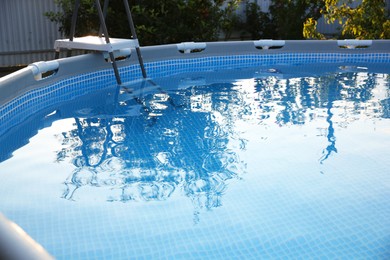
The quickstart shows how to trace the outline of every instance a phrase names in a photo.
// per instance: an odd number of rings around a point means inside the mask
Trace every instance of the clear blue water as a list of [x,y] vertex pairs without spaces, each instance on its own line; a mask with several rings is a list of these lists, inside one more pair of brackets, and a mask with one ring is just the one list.
[[390,255],[390,70],[389,64],[327,65],[307,65],[260,67],[235,70],[186,73],[167,78],[158,78],[145,82],[135,82],[122,90],[111,88],[50,106],[35,113],[0,137],[0,211],[16,222],[58,259],[258,259],[281,258],[304,259],[388,259]]

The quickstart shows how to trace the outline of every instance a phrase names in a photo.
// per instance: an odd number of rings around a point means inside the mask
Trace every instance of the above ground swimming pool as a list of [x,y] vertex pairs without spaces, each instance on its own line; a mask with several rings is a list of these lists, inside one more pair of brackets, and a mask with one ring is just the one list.
[[[142,79],[138,65],[130,59],[122,63],[120,72],[126,84],[118,88],[110,64],[98,63],[100,53],[59,60],[59,68],[53,75],[35,81],[29,68],[0,81],[0,102],[0,211],[9,219],[15,222],[57,259],[335,259],[385,259],[390,257],[390,59],[389,41],[374,41],[369,48],[339,49],[334,41],[286,41],[283,48],[245,51],[251,43],[208,43],[203,52],[169,55],[176,46],[142,48],[148,79]],[[212,48],[225,50],[212,52]]]

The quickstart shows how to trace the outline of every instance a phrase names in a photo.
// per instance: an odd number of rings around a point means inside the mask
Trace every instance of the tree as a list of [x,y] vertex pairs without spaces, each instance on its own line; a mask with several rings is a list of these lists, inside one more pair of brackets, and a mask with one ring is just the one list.
[[222,11],[221,27],[221,31],[223,32],[225,36],[224,39],[226,40],[230,39],[232,34],[234,30],[240,29],[241,24],[242,26],[242,21],[240,17],[236,12],[242,0],[230,0]]
[[[390,24],[389,15],[386,9],[385,0],[363,0],[355,8],[352,4],[357,1],[345,0],[325,0],[325,7],[320,11],[328,24],[338,22],[341,26],[341,37],[347,38],[366,39],[385,39],[390,38]],[[303,33],[305,38],[325,39],[325,36],[317,32],[317,20],[312,17],[305,21]]]
[[273,0],[269,8],[270,13],[262,12],[260,6],[256,3],[247,1],[246,10],[246,18],[245,31],[249,32],[254,39],[264,38],[281,39],[303,39],[303,25],[306,19],[310,17],[315,17],[317,20],[321,15],[320,10],[324,5],[324,1],[312,0]]
[[[96,10],[94,8],[94,0],[81,0],[80,3],[78,20],[77,21],[77,27],[76,36],[81,36],[89,34],[98,32],[99,28],[98,27],[99,21]],[[59,31],[63,34],[67,36],[70,34],[70,30],[73,10],[74,6],[74,1],[70,0],[55,0],[55,2],[61,11],[59,12],[46,12],[45,15],[53,22],[59,24]]]
[[[229,19],[237,19],[233,14],[238,5],[239,0],[155,0],[151,1],[147,0],[129,0],[131,10],[135,24],[138,37],[143,45],[162,44],[189,41],[208,41],[217,40],[219,35],[220,30],[230,31],[232,25],[229,23]],[[123,7],[123,2],[119,0],[110,2],[106,21],[110,37],[129,38],[131,34],[128,25],[126,14]],[[90,34],[95,34],[99,29],[99,22],[94,4],[95,0],[81,0],[76,30],[76,36],[82,36]],[[45,14],[50,20],[59,24],[61,32],[69,36],[74,0],[55,0],[62,11],[56,13],[50,12]],[[226,6],[227,10],[222,7]]]
[[276,35],[273,29],[272,23],[271,22],[271,18],[270,14],[262,11],[260,6],[255,2],[250,2],[246,1],[246,7],[245,11],[246,15],[246,22],[244,25],[244,31],[248,32],[251,36],[251,39],[263,39],[268,38],[272,39]]
[[303,39],[303,29],[304,23],[308,17],[313,17],[316,19],[320,18],[321,14],[320,12],[324,5],[324,1],[322,0],[279,0],[273,0],[271,5],[269,7],[273,25],[275,29],[276,38],[283,39]]
[[133,5],[132,11],[137,25],[136,27],[139,33],[139,38],[143,44],[161,44],[190,41],[208,41],[217,40],[222,16],[221,6],[226,1],[204,0],[172,0],[168,1],[162,0],[155,0],[153,1],[134,1],[139,3]]

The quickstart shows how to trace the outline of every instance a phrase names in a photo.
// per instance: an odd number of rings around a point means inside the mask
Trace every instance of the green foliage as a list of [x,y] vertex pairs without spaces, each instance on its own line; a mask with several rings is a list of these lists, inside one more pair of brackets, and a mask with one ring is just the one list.
[[[147,0],[128,0],[136,27],[137,35],[143,45],[164,44],[169,43],[189,41],[208,41],[217,40],[221,30],[228,34],[232,31],[239,22],[238,17],[233,13],[241,0],[168,0],[155,0],[151,1]],[[124,12],[123,1],[118,0],[116,1],[110,1],[106,22],[111,37],[129,38],[131,36],[125,11]],[[99,23],[96,11],[94,7],[94,0],[81,0],[76,30],[76,36],[92,34],[96,34],[99,28]],[[71,20],[74,0],[55,0],[62,11],[57,13],[46,13],[50,20],[56,22],[60,25],[60,31],[66,35],[70,33]],[[227,4],[227,8],[222,8],[223,4]]]
[[320,10],[324,5],[324,1],[312,0],[274,0],[270,6],[270,13],[272,18],[272,22],[275,28],[276,38],[283,39],[303,39],[303,32],[304,22],[310,17],[317,19],[321,16]]
[[134,1],[140,4],[133,4],[132,12],[137,25],[139,36],[143,44],[162,44],[175,42],[194,41],[205,41],[216,40],[218,37],[220,22],[222,18],[222,13],[220,6],[225,1],[195,0],[172,0],[168,1],[162,0],[155,0],[153,1]]
[[260,6],[253,2],[247,2],[246,11],[246,16],[247,20],[245,26],[246,31],[248,31],[254,39],[264,38],[281,39],[303,39],[303,33],[302,35],[304,21],[309,17],[314,17],[319,18],[321,9],[324,5],[324,1],[312,0],[273,0],[269,8],[270,13],[265,13],[261,11]]
[[[352,5],[354,1],[348,0],[325,0],[325,5],[322,12],[327,23],[333,23],[338,22],[342,28],[341,33],[341,37],[345,38],[368,39],[389,38],[390,34],[390,26],[389,15],[386,10],[385,0],[364,0],[359,4],[355,6]],[[325,37],[317,32],[313,22],[308,19],[305,23],[305,31],[304,29],[305,38],[312,38]]]
[[262,12],[260,6],[254,2],[250,2],[246,1],[246,7],[245,11],[246,15],[246,22],[244,26],[245,30],[251,35],[251,39],[255,39],[274,38],[275,35],[271,21],[271,17],[269,13]]
[[[76,32],[76,36],[80,36],[98,32],[99,20],[95,9],[94,8],[94,0],[81,0],[80,3],[79,14],[77,22],[78,26],[78,30]],[[71,22],[72,18],[72,14],[74,6],[74,1],[68,0],[55,0],[56,4],[61,8],[62,12],[46,12],[45,14],[50,20],[59,24],[59,29],[61,33],[68,36],[70,33]]]
[[309,38],[320,39],[326,39],[325,36],[320,33],[317,32],[317,22],[316,20],[312,18],[308,18],[305,22],[304,24],[303,33],[303,37],[307,39]]
[[224,33],[225,37],[224,39],[227,40],[230,38],[234,30],[239,30],[241,25],[242,25],[242,21],[238,14],[237,16],[236,11],[242,1],[243,0],[232,0],[227,3],[227,7],[226,8],[222,10],[221,25],[220,27],[222,32]]

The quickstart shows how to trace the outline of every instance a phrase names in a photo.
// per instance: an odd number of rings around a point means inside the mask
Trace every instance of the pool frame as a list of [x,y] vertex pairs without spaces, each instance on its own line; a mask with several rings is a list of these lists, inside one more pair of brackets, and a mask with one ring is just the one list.
[[[273,64],[321,63],[342,62],[365,62],[390,63],[390,40],[354,41],[345,41],[329,40],[325,41],[311,40],[302,40],[280,41],[265,40],[261,41],[218,42],[173,44],[156,46],[140,47],[148,78],[166,77],[185,72],[202,71],[227,68],[248,67],[252,65]],[[92,53],[83,55],[59,59],[49,64],[48,70],[54,72],[45,78],[43,73],[34,64],[4,77],[0,78],[0,137],[11,127],[24,121],[28,115],[32,114],[47,104],[48,99],[55,104],[60,102],[101,89],[99,86],[112,87],[117,85],[111,63],[106,61],[103,53]],[[42,260],[51,258],[39,245],[33,244],[27,234],[19,235],[17,230],[13,228],[13,224],[0,214],[0,253],[6,247],[11,256],[30,256],[36,253]],[[124,84],[144,80],[135,50],[131,49],[130,57],[126,52],[127,58],[117,62],[120,75]],[[9,243],[12,239],[17,242]]]
[[[148,78],[165,77],[186,72],[203,71],[227,68],[234,68],[278,64],[308,64],[337,62],[341,63],[356,62],[369,62],[388,63],[390,59],[390,40],[331,40],[327,41],[315,40],[296,40],[284,41],[261,40],[257,41],[215,42],[201,43],[185,43],[143,47],[141,50]],[[111,63],[106,61],[103,53],[92,53],[83,55],[60,59],[53,61],[33,63],[27,67],[0,79],[0,136],[12,126],[23,122],[29,114],[39,110],[50,102],[61,102],[73,97],[88,94],[104,87],[118,86]],[[123,60],[117,62],[123,85],[137,81],[143,81],[142,73],[135,50],[131,49],[130,56]],[[36,70],[38,66],[54,71],[52,75],[41,78],[44,74]],[[367,46],[364,48],[353,48],[361,46]],[[129,55],[125,51],[123,55]]]
[[[180,44],[175,44],[141,47],[142,56],[146,67],[146,71],[149,78],[160,76],[169,76],[169,73],[156,75],[156,67],[160,72],[163,65],[165,70],[175,62],[181,65],[181,69],[194,65],[194,61],[197,67],[220,67],[224,64],[212,63],[206,58],[213,57],[229,56],[252,57],[247,59],[248,66],[252,64],[254,57],[259,57],[263,61],[270,61],[288,63],[297,62],[298,54],[307,54],[303,58],[306,63],[309,59],[313,62],[333,62],[336,58],[340,61],[345,61],[349,59],[354,59],[354,55],[360,54],[362,61],[369,61],[378,56],[375,54],[388,54],[384,59],[388,61],[390,50],[390,40],[374,40],[370,41],[371,46],[364,48],[347,48],[338,46],[350,46],[347,41],[344,45],[342,40],[298,40],[282,41],[284,46],[280,46],[281,41],[277,41],[273,44],[269,39],[265,42],[269,44],[265,48],[255,47],[262,41],[211,42],[199,43],[203,51],[188,52],[180,52]],[[104,72],[108,78],[106,83],[112,85],[116,84],[115,78],[111,63],[106,62],[102,53],[92,53],[73,57],[58,59],[58,70],[52,75],[41,80],[35,79],[32,65],[4,77],[0,78],[0,107],[30,90],[54,84],[66,79],[99,71]],[[117,62],[123,83],[142,78],[141,71],[135,49],[131,49],[131,53],[128,59]],[[234,67],[235,63],[228,63],[224,67]],[[354,45],[359,46],[359,41],[353,41]],[[363,46],[368,41],[361,41]],[[196,44],[189,49],[197,48]],[[173,72],[178,73],[176,66]],[[170,61],[165,63],[161,61]]]

